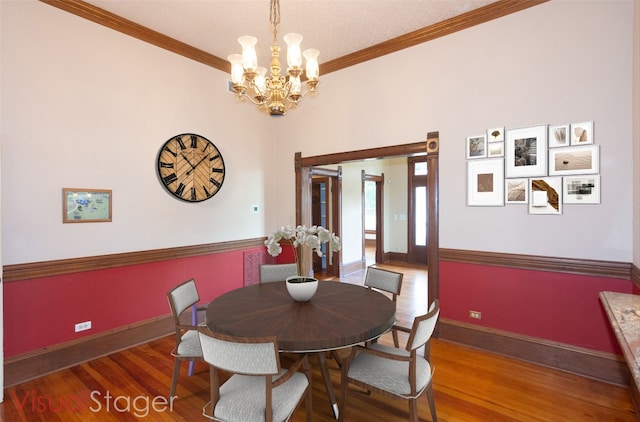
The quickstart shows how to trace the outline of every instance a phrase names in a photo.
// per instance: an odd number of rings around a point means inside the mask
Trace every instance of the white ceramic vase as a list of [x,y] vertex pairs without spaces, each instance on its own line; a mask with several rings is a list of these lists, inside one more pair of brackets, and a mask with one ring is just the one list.
[[295,301],[303,302],[308,301],[312,298],[316,291],[318,286],[318,281],[316,278],[301,276],[291,276],[286,278],[286,284],[288,292]]

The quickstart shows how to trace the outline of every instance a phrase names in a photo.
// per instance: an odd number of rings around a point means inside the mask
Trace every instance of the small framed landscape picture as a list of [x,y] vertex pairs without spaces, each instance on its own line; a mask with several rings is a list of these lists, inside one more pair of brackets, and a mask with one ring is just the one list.
[[562,125],[549,126],[549,148],[558,147],[565,147],[570,145],[570,124],[564,124]]
[[478,135],[476,136],[467,137],[466,148],[466,159],[484,158],[487,156],[486,147],[486,135]]
[[599,172],[599,150],[598,145],[587,145],[581,146],[549,149],[549,175],[563,175],[590,174]]
[[539,126],[507,130],[505,144],[505,172],[507,178],[524,177],[535,177],[547,175],[547,125],[541,125]]
[[585,175],[583,176],[566,176],[563,178],[564,182],[564,187],[563,202],[566,204],[600,204],[600,175]]
[[112,222],[112,191],[100,189],[85,189],[63,188],[63,223]]
[[593,121],[587,121],[589,122],[575,123],[571,124],[571,145],[581,145],[592,144],[594,143],[593,126]]
[[500,157],[504,156],[504,142],[489,142],[487,146],[488,156],[489,158],[494,157]]
[[529,179],[529,214],[539,214],[562,215],[562,177],[546,177],[544,178],[535,178]]
[[505,140],[504,136],[505,132],[504,127],[499,127],[497,128],[488,129],[487,132],[487,139],[489,143],[496,142],[500,142]]
[[528,191],[529,193],[528,178],[518,178],[516,179],[505,179],[505,204],[528,204]]
[[468,178],[467,187],[467,202],[468,206],[504,206],[504,160],[500,158],[493,159],[473,160],[467,162],[467,174]]

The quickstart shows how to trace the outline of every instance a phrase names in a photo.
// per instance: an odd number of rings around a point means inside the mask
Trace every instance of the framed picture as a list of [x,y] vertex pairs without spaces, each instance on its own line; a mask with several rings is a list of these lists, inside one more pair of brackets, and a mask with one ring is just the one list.
[[544,178],[533,178],[529,179],[529,214],[539,214],[562,215],[562,177],[546,177]]
[[570,145],[570,124],[564,124],[562,125],[549,126],[549,148],[558,147],[565,147]]
[[563,202],[566,204],[600,204],[600,175],[586,175],[584,176],[565,176],[563,179],[564,183],[563,198]]
[[489,143],[494,142],[499,142],[504,141],[504,127],[499,127],[497,128],[488,129],[487,132],[487,139]]
[[466,151],[466,159],[485,158],[486,156],[486,135],[479,135],[477,136],[467,137]]
[[63,223],[109,222],[112,222],[112,191],[99,189],[85,189],[63,188],[63,196],[62,200],[63,206]]
[[488,157],[500,157],[504,156],[504,142],[489,142],[487,148],[488,153]]
[[571,145],[581,145],[592,144],[594,143],[593,130],[593,121],[587,121],[589,122],[575,123],[571,124]]
[[506,164],[505,169],[507,178],[522,177],[535,177],[547,175],[547,125],[541,125],[539,126],[516,129],[510,129],[506,131],[505,150],[505,156]]
[[500,158],[496,159],[472,160],[467,162],[467,174],[468,178],[467,189],[467,206],[504,206],[504,160]]
[[587,145],[581,146],[549,149],[549,175],[563,175],[590,174],[599,172],[599,150],[598,145]]
[[529,182],[527,178],[519,178],[517,179],[505,179],[505,204],[527,204],[528,202]]

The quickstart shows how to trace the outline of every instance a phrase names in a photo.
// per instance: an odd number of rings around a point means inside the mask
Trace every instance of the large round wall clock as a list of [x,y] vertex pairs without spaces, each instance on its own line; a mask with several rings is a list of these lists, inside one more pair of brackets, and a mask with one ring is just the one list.
[[225,176],[225,168],[223,158],[217,147],[210,141],[204,137],[196,134],[187,133],[175,136],[166,141],[159,152],[157,160],[157,170],[161,183],[172,195],[181,200],[189,202],[202,202],[212,197],[221,189]]

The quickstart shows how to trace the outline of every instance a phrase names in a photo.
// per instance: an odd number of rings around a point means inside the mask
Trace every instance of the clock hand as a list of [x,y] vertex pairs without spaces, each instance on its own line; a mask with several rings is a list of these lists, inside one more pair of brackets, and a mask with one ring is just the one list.
[[196,166],[193,165],[186,156],[183,153],[181,154],[182,156],[192,168],[193,169],[195,169]]
[[205,156],[200,160],[198,162],[195,166],[192,165],[193,169],[188,171],[187,170],[186,175],[190,175],[191,172],[203,161],[209,157],[209,154],[208,154]]

